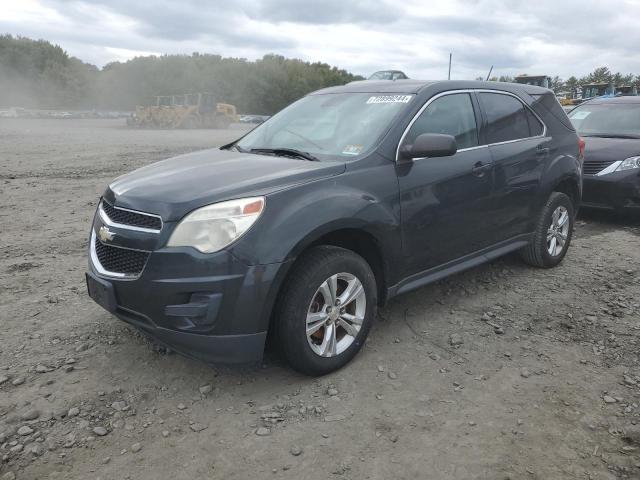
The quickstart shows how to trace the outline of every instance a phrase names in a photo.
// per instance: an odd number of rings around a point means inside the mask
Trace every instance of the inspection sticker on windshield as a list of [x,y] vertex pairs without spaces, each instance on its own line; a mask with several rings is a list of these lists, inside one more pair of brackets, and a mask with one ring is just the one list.
[[364,147],[361,145],[346,145],[342,152],[343,155],[357,155],[361,153]]
[[384,95],[382,96],[373,96],[368,99],[366,103],[369,104],[394,103],[408,103],[412,99],[412,95]]
[[580,120],[584,119],[589,116],[591,112],[589,111],[579,111],[570,116],[572,117],[571,118],[576,120]]

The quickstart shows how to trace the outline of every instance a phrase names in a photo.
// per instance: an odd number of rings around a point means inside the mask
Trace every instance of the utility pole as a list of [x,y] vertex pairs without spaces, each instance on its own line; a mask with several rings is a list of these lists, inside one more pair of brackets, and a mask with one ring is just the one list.
[[451,71],[452,57],[452,53],[450,53],[449,58],[448,78],[449,81],[451,78]]

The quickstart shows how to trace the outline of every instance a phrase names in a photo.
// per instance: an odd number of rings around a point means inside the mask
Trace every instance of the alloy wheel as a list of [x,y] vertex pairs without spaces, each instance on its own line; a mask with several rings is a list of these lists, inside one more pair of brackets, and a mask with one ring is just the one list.
[[552,215],[552,220],[547,232],[547,251],[551,256],[555,257],[561,254],[567,241],[570,225],[568,209],[561,205],[555,209]]
[[340,354],[350,347],[355,340],[362,326],[366,310],[366,293],[360,280],[352,274],[343,272],[333,275],[325,280],[317,289],[310,303],[306,320],[306,330],[307,340],[314,353],[322,357],[333,357]]

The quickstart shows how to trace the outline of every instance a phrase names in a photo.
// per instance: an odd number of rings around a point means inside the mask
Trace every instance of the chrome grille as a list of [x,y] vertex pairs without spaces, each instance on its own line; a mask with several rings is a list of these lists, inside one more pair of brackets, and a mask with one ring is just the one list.
[[153,215],[112,206],[104,200],[102,200],[100,207],[102,211],[111,222],[117,224],[157,231],[160,231],[162,227],[162,221],[159,216]]
[[117,276],[130,277],[136,277],[141,274],[151,252],[127,249],[104,244],[93,233],[92,238],[92,247],[95,254],[94,264],[97,259],[105,275],[114,274]]

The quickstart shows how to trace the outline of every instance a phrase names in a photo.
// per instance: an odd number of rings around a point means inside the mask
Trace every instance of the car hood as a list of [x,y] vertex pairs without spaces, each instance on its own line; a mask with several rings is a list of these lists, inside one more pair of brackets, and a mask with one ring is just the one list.
[[590,162],[609,161],[611,162],[619,160],[623,160],[630,157],[640,155],[640,139],[603,138],[599,137],[583,137],[586,145],[585,152],[585,161]]
[[108,188],[104,196],[109,202],[118,206],[159,215],[166,221],[175,221],[196,208],[220,201],[257,195],[263,195],[295,185],[340,174],[345,171],[345,163],[337,161],[309,161],[301,159],[244,153],[215,149],[211,149],[183,155],[149,165],[117,178]]

